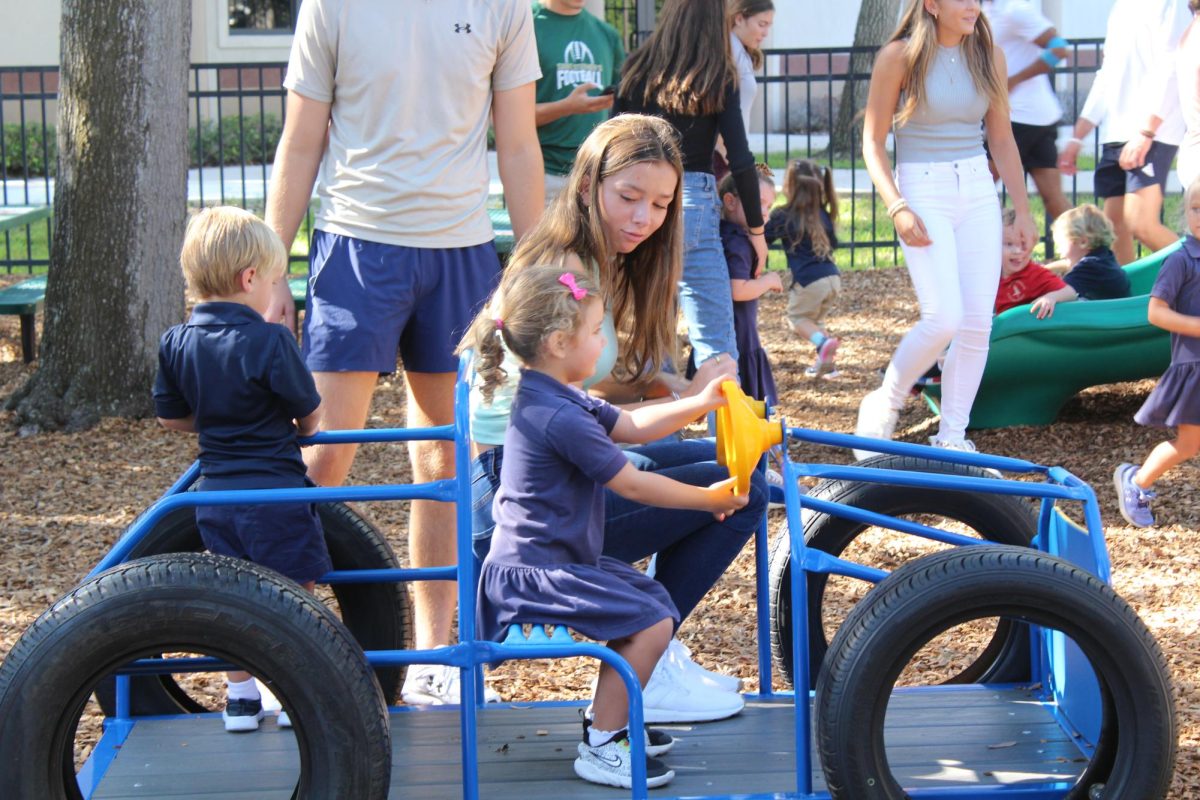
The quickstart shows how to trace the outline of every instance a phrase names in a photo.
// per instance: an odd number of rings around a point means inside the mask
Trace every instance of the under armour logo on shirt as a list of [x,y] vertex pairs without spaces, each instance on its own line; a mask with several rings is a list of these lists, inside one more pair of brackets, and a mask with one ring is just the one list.
[[462,32],[463,33],[471,33],[471,27],[470,23],[455,23],[454,28],[456,33]]

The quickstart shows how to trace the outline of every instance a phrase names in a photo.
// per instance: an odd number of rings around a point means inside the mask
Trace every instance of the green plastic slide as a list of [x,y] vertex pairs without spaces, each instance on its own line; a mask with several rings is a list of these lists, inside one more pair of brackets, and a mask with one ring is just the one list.
[[[1155,377],[1163,374],[1170,361],[1170,341],[1168,332],[1147,323],[1148,296],[1163,260],[1182,245],[1177,243],[1123,267],[1131,279],[1131,298],[1097,301],[1076,301],[1057,305],[1051,318],[1040,320],[1030,314],[1028,304],[1010,309],[995,317],[986,369],[971,414],[969,428],[982,429],[1022,425],[1042,425],[1052,423],[1065,403],[1079,391],[1090,386]],[[924,392],[927,401],[936,414],[941,391],[935,385]]]

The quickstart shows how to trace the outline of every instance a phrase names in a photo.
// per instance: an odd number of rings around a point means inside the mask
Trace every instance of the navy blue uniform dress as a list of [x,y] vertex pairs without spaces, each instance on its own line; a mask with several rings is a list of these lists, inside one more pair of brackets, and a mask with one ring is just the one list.
[[[777,401],[777,392],[768,356],[761,343],[757,325],[757,300],[733,302],[735,331],[738,348],[739,376],[742,389],[749,396],[775,405]],[[720,234],[730,280],[751,280],[753,276],[754,252],[747,231],[740,226],[722,219],[720,223]]]
[[[1181,424],[1200,425],[1200,338],[1171,333],[1171,363],[1135,417],[1138,423],[1150,426],[1173,427]],[[1150,296],[1164,300],[1173,311],[1192,316],[1200,316],[1200,241],[1189,234],[1181,249],[1168,256],[1161,268]]]
[[[187,323],[170,328],[161,338],[154,398],[157,416],[168,420],[193,416],[200,446],[201,491],[301,487],[309,484],[300,454],[294,420],[310,415],[320,404],[320,397],[290,331],[280,325],[267,323],[255,310],[237,302],[205,302],[197,305]],[[245,559],[266,566],[301,583],[314,580],[332,568],[315,507],[311,504],[261,505],[197,507],[196,518],[205,546],[212,552]]]
[[679,615],[665,587],[621,560],[601,555],[604,541],[604,486],[630,461],[608,436],[620,416],[616,408],[535,370],[522,370],[505,439],[501,484],[494,501],[495,532],[481,571],[477,618],[480,638],[500,640],[510,624],[563,625],[597,641],[621,638],[645,629],[667,617],[679,623]]

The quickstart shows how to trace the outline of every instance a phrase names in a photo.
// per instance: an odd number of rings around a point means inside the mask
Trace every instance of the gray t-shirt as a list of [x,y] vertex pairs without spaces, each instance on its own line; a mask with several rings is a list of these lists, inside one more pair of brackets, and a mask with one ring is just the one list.
[[940,46],[926,77],[926,98],[906,123],[895,130],[896,161],[921,163],[955,161],[983,155],[983,118],[988,108],[988,100],[978,89],[965,63],[959,46],[949,48]]
[[536,81],[540,76],[529,0],[439,0],[430,3],[407,0],[306,0],[301,6],[284,86],[308,98],[332,104],[328,146],[319,170],[317,189],[320,204],[315,227],[329,232],[386,244],[428,248],[471,247],[494,239],[486,209],[489,178],[486,156],[486,139],[493,94]]

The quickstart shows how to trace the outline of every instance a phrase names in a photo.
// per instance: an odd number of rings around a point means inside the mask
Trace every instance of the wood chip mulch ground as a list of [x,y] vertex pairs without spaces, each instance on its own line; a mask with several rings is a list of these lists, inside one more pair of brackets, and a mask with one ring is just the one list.
[[[0,414],[0,658],[42,610],[78,582],[138,513],[150,505],[194,457],[195,440],[163,430],[152,420],[107,419],[86,433],[18,436],[10,412]],[[1112,470],[1119,461],[1139,462],[1163,434],[1134,424],[1132,416],[1154,384],[1149,381],[1092,388],[1071,401],[1053,426],[975,432],[973,437],[980,450],[1064,466],[1092,484],[1100,497],[1116,590],[1132,604],[1156,636],[1168,660],[1176,689],[1180,731],[1174,799],[1200,797],[1200,591],[1197,576],[1200,572],[1200,470],[1195,463],[1182,466],[1159,482],[1158,528],[1142,530],[1129,527],[1118,514],[1111,485]],[[878,374],[901,335],[915,320],[915,300],[902,269],[845,274],[845,300],[827,325],[843,342],[838,355],[841,379],[814,381],[802,377],[813,350],[786,330],[783,297],[766,298],[759,309],[762,334],[774,362],[782,413],[795,425],[850,433],[860,398],[878,384]],[[748,690],[757,688],[755,663],[753,547],[749,547],[680,631],[699,663],[744,677]],[[489,676],[489,683],[512,700],[585,696],[593,674],[592,664],[571,662],[507,665]],[[407,456],[402,447],[375,445],[362,448],[351,479],[357,483],[408,481]],[[36,369],[21,364],[16,317],[0,317],[0,397],[6,397]],[[369,422],[373,426],[402,424],[404,389],[399,377],[381,380]],[[406,509],[402,504],[377,504],[368,510],[404,557]],[[913,400],[901,417],[897,437],[921,443],[936,427],[925,406]],[[815,461],[848,461],[850,455],[815,447],[797,447],[792,457]],[[773,536],[782,524],[780,512],[772,512]],[[885,558],[890,545],[879,545]]]

